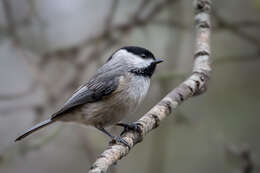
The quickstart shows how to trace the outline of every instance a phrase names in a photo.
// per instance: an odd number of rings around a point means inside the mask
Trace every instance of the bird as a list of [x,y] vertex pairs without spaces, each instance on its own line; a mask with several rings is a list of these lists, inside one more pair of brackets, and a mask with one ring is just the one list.
[[125,46],[115,51],[107,60],[86,83],[77,89],[72,95],[58,111],[54,113],[46,120],[35,125],[16,138],[15,141],[19,141],[38,130],[53,123],[58,121],[65,122],[74,122],[88,126],[92,126],[101,131],[117,142],[122,143],[129,146],[127,142],[119,136],[113,136],[104,128],[115,125],[124,127],[127,130],[138,130],[136,123],[121,123],[121,120],[136,109],[144,99],[150,87],[150,80],[158,64],[164,61],[160,58],[155,58],[152,52],[145,48],[136,46]]

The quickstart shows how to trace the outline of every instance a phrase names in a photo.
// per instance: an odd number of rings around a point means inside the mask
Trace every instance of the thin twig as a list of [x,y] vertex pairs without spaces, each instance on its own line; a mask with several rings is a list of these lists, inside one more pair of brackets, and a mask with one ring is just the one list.
[[166,96],[156,105],[148,112],[136,122],[139,126],[141,130],[140,134],[136,132],[128,132],[122,135],[122,138],[130,144],[130,148],[121,144],[113,144],[106,149],[99,157],[95,162],[90,169],[89,173],[97,173],[106,172],[110,166],[114,164],[119,160],[126,156],[130,151],[137,143],[141,142],[145,135],[154,129],[159,126],[160,122],[168,116],[174,110],[185,100],[195,95],[199,95],[206,91],[207,85],[210,75],[211,69],[209,65],[210,55],[210,18],[209,14],[211,5],[210,0],[194,0],[194,7],[196,12],[195,16],[196,34],[196,44],[194,56],[194,63],[193,72],[191,76],[176,88],[174,89]]
[[121,1],[117,0],[113,0],[111,4],[111,7],[108,15],[106,20],[105,21],[105,30],[110,30],[111,28],[112,23],[117,11],[118,5],[119,7],[119,2]]
[[7,24],[7,29],[9,34],[12,38],[15,44],[19,44],[20,42],[19,36],[17,35],[15,19],[14,19],[12,7],[10,1],[11,0],[2,0],[4,12]]

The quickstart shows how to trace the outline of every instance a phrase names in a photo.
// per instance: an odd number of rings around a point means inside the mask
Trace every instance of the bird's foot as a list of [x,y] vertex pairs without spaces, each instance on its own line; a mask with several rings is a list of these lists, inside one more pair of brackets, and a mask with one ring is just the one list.
[[117,142],[121,143],[127,146],[128,148],[129,146],[129,150],[131,148],[127,141],[125,141],[122,137],[118,136],[112,136],[111,138],[112,140],[108,143],[113,144],[115,144]]
[[136,132],[140,134],[142,133],[142,131],[139,124],[137,123],[128,123],[130,124],[124,123],[118,123],[115,125],[123,127],[125,129],[121,132],[120,136],[126,132],[130,131],[131,130]]
[[97,130],[98,129],[107,135],[112,139],[109,143],[110,144],[115,144],[117,142],[121,143],[127,146],[128,148],[129,146],[129,150],[131,148],[129,144],[127,144],[129,143],[125,141],[122,137],[118,136],[114,136],[107,131],[104,127],[100,126],[96,126]]

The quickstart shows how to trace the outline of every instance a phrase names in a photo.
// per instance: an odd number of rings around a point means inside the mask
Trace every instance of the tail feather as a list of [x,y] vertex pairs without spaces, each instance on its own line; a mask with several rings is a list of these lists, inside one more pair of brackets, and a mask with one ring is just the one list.
[[34,132],[56,121],[50,118],[40,123],[36,124],[36,125],[29,129],[24,133],[15,139],[15,142],[21,140],[29,135]]

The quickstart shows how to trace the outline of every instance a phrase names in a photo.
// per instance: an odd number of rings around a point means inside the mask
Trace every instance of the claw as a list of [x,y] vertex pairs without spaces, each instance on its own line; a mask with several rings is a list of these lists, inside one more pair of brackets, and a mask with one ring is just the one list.
[[112,135],[106,130],[102,127],[95,127],[107,135],[113,140],[108,143],[113,144],[117,142],[121,143],[127,146],[128,148],[129,146],[129,150],[131,148],[129,144],[123,139],[119,136],[117,137]]
[[130,124],[122,123],[117,123],[116,125],[123,127],[124,127],[124,129],[121,133],[120,136],[126,132],[130,131],[131,130],[136,132],[140,134],[142,133],[142,131],[138,123],[128,123]]
[[131,148],[129,144],[127,143],[129,142],[127,142],[122,138],[119,136],[114,136],[111,142],[109,142],[113,144],[117,142],[118,142],[123,144],[127,146],[128,148],[129,146],[129,150]]

